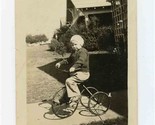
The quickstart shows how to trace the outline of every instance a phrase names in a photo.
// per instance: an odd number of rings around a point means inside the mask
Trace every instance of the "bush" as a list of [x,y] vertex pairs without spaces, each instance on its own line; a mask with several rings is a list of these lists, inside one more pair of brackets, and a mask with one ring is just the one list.
[[92,24],[96,22],[89,23],[92,25],[87,27],[89,28],[86,28],[86,27],[82,21],[76,21],[78,22],[74,25],[70,27],[67,25],[64,26],[57,30],[57,36],[58,42],[63,43],[64,47],[65,45],[66,52],[71,52],[71,48],[70,39],[73,35],[78,34],[82,36],[85,42],[84,47],[89,51],[108,50],[108,51],[115,46],[114,41],[114,32],[112,26],[102,26],[94,25]]
[[51,40],[51,44],[49,44],[49,47],[51,51],[54,51],[63,56],[64,53],[66,53],[66,49],[65,45],[61,42],[60,43],[57,39],[54,38]]
[[58,41],[62,43],[66,46],[66,50],[67,52],[71,52],[71,47],[70,40],[73,35],[77,34],[77,31],[73,28],[69,28],[68,30],[59,37]]
[[47,39],[46,35],[42,34],[40,35],[36,35],[32,36],[31,34],[29,35],[27,35],[26,38],[26,43],[31,43],[29,44],[40,42],[44,42],[48,41],[48,37]]
[[61,55],[64,56],[65,52],[66,54],[66,49],[65,45],[61,42],[60,42],[56,49],[56,52]]
[[114,35],[112,27],[108,26],[107,28],[107,26],[97,27],[92,29],[82,30],[82,31],[74,26],[75,27],[73,27],[69,29],[59,37],[58,41],[64,43],[65,47],[66,46],[68,53],[71,49],[70,44],[70,39],[73,35],[78,34],[82,36],[85,41],[84,47],[89,51],[102,50],[107,50],[112,46],[114,46]]
[[96,121],[85,124],[87,123],[85,123],[79,124],[82,125],[127,125],[128,123],[127,124],[127,119],[125,118],[118,118],[114,119],[108,119],[104,121],[104,123],[101,121]]
[[53,38],[51,41],[51,43],[49,45],[50,50],[52,51],[56,51],[56,49],[59,44],[58,40],[57,40]]

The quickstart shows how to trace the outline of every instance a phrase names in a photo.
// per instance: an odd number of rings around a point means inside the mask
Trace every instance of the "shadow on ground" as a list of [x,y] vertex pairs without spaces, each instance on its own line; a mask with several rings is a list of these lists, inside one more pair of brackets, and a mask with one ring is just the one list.
[[118,91],[112,92],[112,96],[111,101],[110,109],[127,118],[128,116],[128,98],[127,100],[128,97],[127,90],[120,90],[122,91]]
[[[105,54],[94,54],[90,55],[90,72],[91,76],[86,86],[92,86],[96,88],[101,91],[109,92],[113,92],[113,95],[111,109],[120,114],[127,117],[127,62],[126,64],[127,60],[126,58],[117,59],[119,58],[115,55]],[[63,84],[64,84],[65,80],[68,76],[68,74],[60,71],[59,70],[55,68],[55,65],[59,60],[56,61],[39,67],[37,67],[41,70],[50,75],[59,81]],[[69,68],[67,67],[62,67],[65,68]]]
[[[52,120],[58,120],[62,119],[58,117],[54,114],[52,107],[52,100],[45,100],[41,102],[38,104],[38,106],[43,108],[48,110],[47,111],[47,112],[44,113],[43,116],[45,119]],[[79,115],[87,117],[97,117],[93,114],[86,108],[81,105],[78,105],[77,109],[75,110],[77,110]]]
[[[55,64],[61,60],[59,58],[58,60],[45,65],[38,67],[39,69],[50,75],[59,81],[59,82],[64,83],[66,79],[68,76],[68,74],[59,70],[55,68]],[[66,67],[62,67],[62,69],[68,68]]]
[[116,91],[124,89],[128,88],[127,87],[127,68],[126,59],[124,58],[121,59],[117,57],[119,56],[108,54],[100,54],[96,55],[91,55],[90,58],[90,71],[91,75],[90,80],[91,84],[100,90],[100,89],[105,91],[107,92]]
[[[127,65],[125,60],[118,61],[117,57],[115,55],[105,54],[93,54],[91,55],[90,56],[90,73],[91,75],[89,81],[89,85],[93,86],[100,90],[100,89],[104,91],[108,92],[125,89],[127,88]],[[61,60],[57,60],[57,61],[38,67],[41,70],[50,75],[62,83],[64,83],[66,78],[68,77],[68,74],[61,71],[55,68],[55,64]],[[65,66],[67,67],[62,67],[62,69],[69,69],[69,67]]]

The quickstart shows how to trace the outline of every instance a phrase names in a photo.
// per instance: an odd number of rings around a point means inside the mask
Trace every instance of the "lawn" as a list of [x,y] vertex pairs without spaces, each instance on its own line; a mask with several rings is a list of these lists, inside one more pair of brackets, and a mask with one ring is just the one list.
[[[35,46],[27,47],[27,103],[31,103],[38,102],[42,100],[47,99],[55,93],[57,89],[63,86],[63,82],[65,79],[66,75],[62,74],[61,72],[56,70],[54,66],[56,61],[60,58],[62,58],[61,56],[53,52],[49,51],[48,45],[43,45],[41,46]],[[56,78],[59,76],[61,76],[61,78]]]

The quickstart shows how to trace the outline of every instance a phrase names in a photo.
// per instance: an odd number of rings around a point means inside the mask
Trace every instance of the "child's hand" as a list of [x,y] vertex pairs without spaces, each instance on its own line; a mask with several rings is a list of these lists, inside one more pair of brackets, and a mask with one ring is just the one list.
[[75,70],[74,66],[73,68],[72,66],[69,70],[69,72],[74,72]]
[[60,68],[61,64],[60,63],[56,63],[55,67],[58,68]]

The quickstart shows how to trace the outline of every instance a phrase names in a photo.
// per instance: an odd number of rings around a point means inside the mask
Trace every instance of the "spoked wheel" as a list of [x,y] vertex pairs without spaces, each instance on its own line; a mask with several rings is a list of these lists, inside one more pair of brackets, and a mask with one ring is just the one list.
[[110,106],[110,98],[107,93],[99,91],[100,92],[97,92],[91,96],[88,103],[88,107],[91,113],[95,114],[96,115],[101,115],[105,113],[106,113]]
[[92,95],[98,91],[96,88],[92,87],[86,87],[86,89],[83,89],[81,92],[81,97],[80,101],[83,106],[87,108],[88,108],[88,105],[89,99]]
[[[68,100],[66,100],[64,96],[67,93],[66,88],[67,87],[64,87],[62,88],[58,91],[56,93],[53,97],[52,109],[54,114],[58,117],[61,118],[66,118],[70,116],[74,113],[77,108],[78,104],[78,100],[77,102],[68,102]],[[57,102],[60,101],[60,103],[54,103]]]

